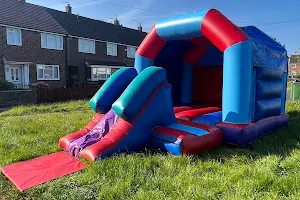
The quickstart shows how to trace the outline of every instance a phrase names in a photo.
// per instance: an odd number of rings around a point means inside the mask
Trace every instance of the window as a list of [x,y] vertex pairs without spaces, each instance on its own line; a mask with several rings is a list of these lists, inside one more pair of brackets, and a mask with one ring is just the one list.
[[127,57],[132,58],[134,58],[135,57],[135,53],[137,49],[135,48],[137,47],[133,47],[129,46],[127,48]]
[[111,43],[107,43],[107,55],[116,56],[117,56],[117,44]]
[[92,68],[92,80],[95,81],[102,80],[106,80],[115,72],[119,69],[121,68],[119,67],[113,68],[103,67],[100,67],[96,68]]
[[37,80],[60,80],[59,67],[59,65],[39,65],[41,64],[37,65]]
[[41,33],[41,46],[42,48],[51,49],[63,50],[63,37],[58,35],[51,34]]
[[292,64],[291,66],[292,68],[296,68],[296,64]]
[[294,71],[292,71],[292,75],[295,76],[297,73]]
[[87,53],[91,53],[95,54],[95,41],[91,40],[83,39],[78,39],[78,44],[79,52]]
[[15,45],[22,46],[22,41],[21,30],[19,29],[11,28],[7,28],[7,44],[11,45]]

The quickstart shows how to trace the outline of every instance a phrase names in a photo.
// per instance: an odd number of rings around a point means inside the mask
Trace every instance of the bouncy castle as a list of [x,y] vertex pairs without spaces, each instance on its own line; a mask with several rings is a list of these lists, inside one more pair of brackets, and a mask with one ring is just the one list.
[[202,151],[219,145],[223,142],[235,145],[246,145],[258,138],[279,128],[288,127],[288,116],[285,112],[286,89],[287,79],[287,53],[285,48],[254,26],[244,27],[238,27],[217,10],[211,9],[181,15],[158,21],[150,31],[136,52],[134,68],[125,68],[121,69],[111,76],[90,101],[90,105],[97,113],[93,121],[80,131],[63,137],[60,141],[60,145],[67,150],[71,142],[90,132],[107,112],[113,112],[118,118],[109,127],[105,136],[78,152],[82,156],[92,161],[109,156],[118,152],[127,152],[140,150],[147,146],[158,148],[177,155],[186,154],[196,154]]
[[146,147],[157,148],[171,153],[175,155],[194,154],[216,147],[224,143],[243,146],[268,133],[288,126],[288,116],[285,112],[286,89],[287,79],[287,53],[285,48],[254,26],[244,27],[238,27],[217,10],[212,9],[177,16],[159,21],[155,24],[137,50],[135,58],[135,66],[130,68],[123,68],[114,73],[99,90],[90,101],[90,105],[96,113],[93,119],[82,130],[67,135],[60,139],[59,145],[69,153],[61,152],[14,164],[1,168],[3,172],[21,191],[37,185],[83,169],[84,165],[76,157],[80,156],[92,161],[111,156],[117,153],[128,153],[142,150]]

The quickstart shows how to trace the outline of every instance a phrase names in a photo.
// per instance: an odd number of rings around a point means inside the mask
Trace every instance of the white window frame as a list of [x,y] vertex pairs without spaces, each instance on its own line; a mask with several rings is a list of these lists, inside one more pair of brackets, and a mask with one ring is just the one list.
[[[17,28],[13,28],[7,27],[6,30],[7,44],[10,45],[22,46],[22,30]],[[16,43],[15,41],[12,43],[9,42],[9,37],[8,39],[9,32],[13,32],[11,33],[14,34],[14,41],[16,36],[15,34],[18,34],[20,43]]]
[[291,68],[297,68],[296,64],[291,64]]
[[[59,65],[51,65],[41,64],[37,64],[36,66],[37,76],[37,80],[51,80],[49,81],[54,80],[60,80],[60,69]],[[47,67],[50,66],[52,67],[52,77],[54,77],[54,69],[55,67],[58,68],[58,78],[45,78],[44,75],[44,68],[43,71],[43,78],[39,78],[39,67],[43,67],[43,68],[47,66]]]
[[292,73],[290,73],[294,76],[298,74],[297,73],[296,71],[292,71]]
[[[118,49],[118,45],[115,43],[107,42],[107,55],[112,56],[117,56]],[[108,49],[112,48],[112,52],[110,52],[110,50]]]
[[[137,47],[131,46],[127,46],[127,57],[130,58],[135,58],[135,51],[136,53]],[[133,52],[131,52],[134,48],[134,52],[132,55],[131,53]]]
[[[95,40],[94,40],[79,38],[78,41],[78,52],[84,53],[88,53],[95,54],[96,52]],[[89,51],[84,51],[84,45],[92,45],[93,47],[91,51],[91,46],[89,47]],[[81,50],[81,46],[80,44],[82,42],[82,48]]]
[[[91,67],[91,80],[93,81],[106,80],[112,75],[111,70],[114,69],[120,69],[124,67],[118,66],[100,66],[98,67]],[[104,78],[94,78],[94,69],[106,69],[106,77]]]
[[[63,50],[64,46],[63,36],[55,34],[45,33],[41,33],[41,48],[47,49],[62,50]],[[48,45],[49,41],[50,40],[55,38],[56,40],[56,45],[57,47],[55,48],[51,47]],[[45,36],[46,41],[42,41],[45,39],[43,39]],[[59,46],[59,41],[62,44],[60,45]]]

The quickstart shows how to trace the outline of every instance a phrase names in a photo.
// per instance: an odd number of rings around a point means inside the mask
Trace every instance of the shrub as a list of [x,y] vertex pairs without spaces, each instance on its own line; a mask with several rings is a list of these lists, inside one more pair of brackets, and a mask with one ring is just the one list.
[[87,85],[83,82],[79,81],[74,81],[73,85],[71,86],[74,87],[84,87]]
[[37,81],[39,82],[33,83],[32,82],[31,87],[40,88],[44,88],[49,86],[49,85],[41,81]]
[[300,74],[296,74],[298,75],[294,76],[294,78],[300,79]]
[[0,80],[0,90],[10,90],[14,89],[15,85],[14,87],[14,84],[5,80],[3,81],[4,80]]

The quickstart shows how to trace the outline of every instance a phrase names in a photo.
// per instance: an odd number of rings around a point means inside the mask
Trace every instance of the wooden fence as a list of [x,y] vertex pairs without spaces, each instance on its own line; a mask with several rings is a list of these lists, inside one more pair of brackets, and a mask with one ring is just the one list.
[[37,97],[38,103],[44,103],[53,102],[64,101],[75,100],[91,98],[97,92],[100,87],[101,86],[85,86],[87,87],[67,88],[56,88],[52,89],[44,88],[39,88],[37,91]]

